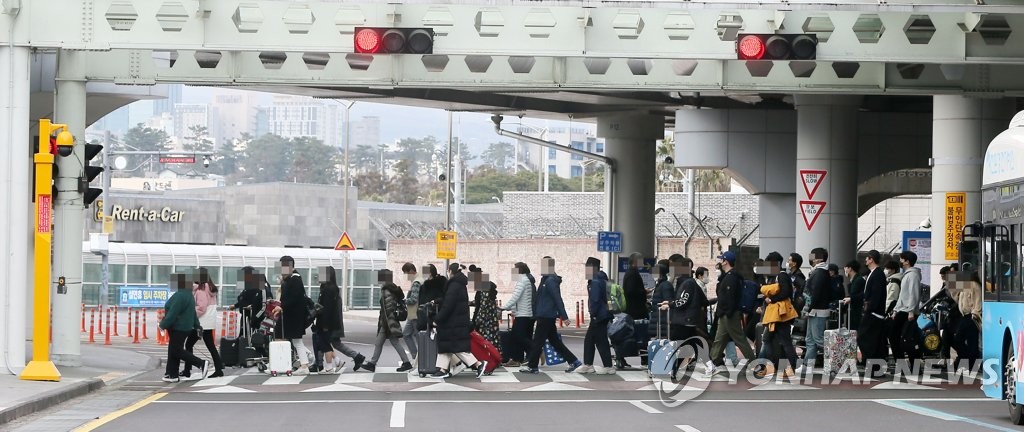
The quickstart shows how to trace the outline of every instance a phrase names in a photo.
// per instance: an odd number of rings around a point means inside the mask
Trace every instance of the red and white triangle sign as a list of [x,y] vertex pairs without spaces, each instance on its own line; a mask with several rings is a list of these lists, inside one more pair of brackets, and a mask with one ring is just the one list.
[[823,182],[828,172],[827,170],[812,170],[806,169],[799,171],[801,181],[808,199],[813,199],[816,192]]
[[803,218],[808,231],[812,230],[812,229],[819,217],[823,212],[827,202],[821,201],[811,201],[801,200],[799,203]]

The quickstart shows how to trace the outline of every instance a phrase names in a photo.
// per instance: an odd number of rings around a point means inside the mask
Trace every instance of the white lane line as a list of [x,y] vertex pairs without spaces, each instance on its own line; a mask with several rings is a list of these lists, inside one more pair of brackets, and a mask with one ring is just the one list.
[[395,401],[392,406],[390,421],[390,428],[405,428],[405,421],[406,401]]
[[[550,399],[508,400],[479,400],[457,399],[432,399],[428,400],[417,400],[412,402],[429,404],[448,403],[473,404],[555,404],[618,403],[625,402],[621,399],[574,399],[570,400]],[[248,405],[281,404],[278,400],[161,400],[153,401],[154,404],[183,404]],[[880,399],[852,398],[850,399],[821,399],[757,400],[758,404],[771,403],[838,403],[843,404],[855,402],[864,402],[879,403]],[[296,400],[287,402],[293,404],[339,404],[362,403],[393,403],[393,400],[381,399],[340,400],[336,399],[320,399],[318,400]],[[971,402],[990,401],[989,398],[979,397],[977,398],[916,398],[892,399],[905,402]],[[686,402],[695,404],[722,403],[750,404],[751,400],[741,399],[700,399]],[[657,399],[645,402],[660,403]]]
[[630,401],[629,403],[634,406],[650,414],[662,414],[662,412],[646,404],[641,401]]
[[700,430],[695,428],[695,427],[688,425],[676,425],[675,427],[684,432],[701,432]]
[[934,418],[946,421],[958,421],[1002,432],[1014,432],[1019,430],[990,424],[981,421],[920,406],[899,400],[882,400],[876,402],[882,405],[920,415]]

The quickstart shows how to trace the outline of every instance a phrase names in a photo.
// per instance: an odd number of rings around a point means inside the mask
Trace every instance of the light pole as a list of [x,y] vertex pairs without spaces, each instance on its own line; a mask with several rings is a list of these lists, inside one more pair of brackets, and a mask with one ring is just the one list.
[[[343,197],[343,233],[347,233],[349,226],[349,190],[351,186],[351,179],[349,155],[350,147],[350,110],[356,101],[342,101],[334,100],[344,107],[343,126],[344,165],[345,175]],[[343,301],[343,306],[347,311],[349,308],[349,280],[348,251],[343,251],[343,261],[341,294]]]

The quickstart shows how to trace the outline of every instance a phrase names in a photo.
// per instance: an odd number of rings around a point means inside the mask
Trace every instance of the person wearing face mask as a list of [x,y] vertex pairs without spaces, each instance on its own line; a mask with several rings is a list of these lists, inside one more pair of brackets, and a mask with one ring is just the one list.
[[873,359],[884,359],[887,353],[884,351],[885,345],[886,274],[879,264],[881,257],[877,250],[870,250],[865,259],[865,263],[870,271],[865,281],[863,308],[864,310],[858,329],[858,344],[862,353],[863,362]]
[[806,304],[805,292],[806,282],[806,277],[801,269],[804,261],[802,256],[798,253],[790,253],[787,263],[787,273],[791,280],[793,288],[793,306],[799,311],[804,311]]
[[[417,312],[419,304],[419,299],[422,283],[418,277],[416,267],[414,264],[407,262],[402,267],[402,271],[408,281],[411,283],[409,291],[404,300],[408,313],[408,318],[403,329],[403,338],[412,358],[417,357],[417,347],[415,341],[415,334],[417,330],[418,321]],[[425,316],[424,319],[430,319]]]
[[[669,260],[661,260],[652,270],[652,274],[656,281],[656,285],[652,295],[651,301],[652,305],[659,305],[665,301],[674,300],[674,286],[670,274]],[[651,331],[654,336],[667,334],[668,326],[667,312],[659,309],[661,308],[655,308],[651,313]]]
[[470,306],[475,308],[472,318],[472,329],[478,332],[481,336],[495,347],[500,347],[498,337],[500,314],[496,298],[497,286],[483,273],[481,268],[475,265],[470,265],[470,280],[475,290],[474,300],[470,302]]
[[[770,360],[767,364],[754,373],[760,378],[773,375],[777,370],[782,370],[782,377],[786,378],[795,375],[792,366],[798,364],[796,352],[792,339],[792,327],[799,314],[792,304],[792,281],[786,274],[780,274],[781,255],[774,252],[766,258],[766,265],[759,269],[760,273],[766,276],[770,283],[761,287],[761,293],[764,297],[765,306],[761,321],[764,327],[764,335],[762,341],[762,351],[759,358]],[[782,363],[780,359],[785,354],[786,363]]]
[[824,332],[831,310],[829,306],[834,285],[828,270],[828,252],[823,248],[815,248],[811,251],[810,259],[813,269],[807,281],[807,290],[810,296],[809,306],[810,310],[807,327],[806,344],[806,350],[803,364],[799,366],[795,372],[800,376],[808,372],[814,367],[819,348],[824,348]]
[[313,354],[304,344],[302,339],[305,334],[308,310],[306,302],[306,293],[300,274],[294,269],[295,261],[291,256],[284,256],[280,259],[281,279],[281,307],[283,311],[283,316],[281,325],[283,338],[290,341],[299,358],[300,366],[293,374],[298,375],[309,375],[309,365],[313,359]]

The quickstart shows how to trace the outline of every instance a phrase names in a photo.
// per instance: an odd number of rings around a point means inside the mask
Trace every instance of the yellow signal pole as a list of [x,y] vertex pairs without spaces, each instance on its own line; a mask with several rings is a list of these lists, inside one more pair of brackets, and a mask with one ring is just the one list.
[[34,261],[33,358],[19,376],[23,380],[46,381],[60,381],[61,375],[49,357],[51,253],[52,235],[52,211],[53,197],[51,192],[54,157],[50,152],[49,138],[54,131],[61,130],[57,137],[58,149],[70,148],[73,144],[73,137],[64,124],[53,124],[47,119],[41,119],[39,123],[39,151],[34,155],[35,173],[35,210]]

